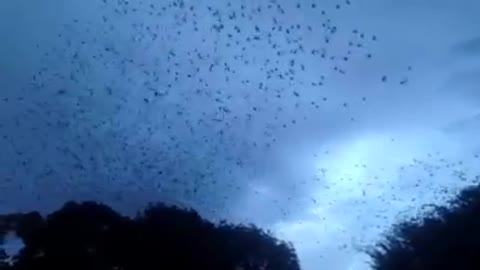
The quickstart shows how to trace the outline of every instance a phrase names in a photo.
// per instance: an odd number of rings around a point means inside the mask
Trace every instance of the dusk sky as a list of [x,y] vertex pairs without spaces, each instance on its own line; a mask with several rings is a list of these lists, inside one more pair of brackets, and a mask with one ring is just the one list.
[[0,213],[29,210],[52,211],[68,200],[100,200],[127,214],[133,214],[151,201],[161,201],[194,208],[210,219],[227,219],[234,222],[252,222],[272,231],[275,235],[294,244],[304,269],[369,270],[368,258],[361,250],[373,244],[398,220],[421,212],[426,204],[443,203],[460,188],[480,181],[480,16],[480,2],[475,0],[334,0],[318,1],[260,0],[227,1],[51,0],[1,0],[0,9]]

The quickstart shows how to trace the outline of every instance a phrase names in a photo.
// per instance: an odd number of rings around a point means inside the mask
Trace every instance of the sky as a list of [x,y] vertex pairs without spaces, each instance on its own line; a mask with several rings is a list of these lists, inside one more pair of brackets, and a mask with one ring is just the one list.
[[133,214],[150,201],[161,201],[195,208],[208,218],[254,223],[293,243],[298,252],[303,269],[369,269],[368,259],[361,251],[372,245],[397,221],[424,211],[429,203],[442,203],[460,188],[478,182],[480,146],[476,139],[480,125],[480,98],[477,89],[480,84],[480,19],[476,15],[480,2],[472,0],[407,0],[291,1],[282,0],[240,1],[100,1],[46,0],[41,2],[4,0],[0,2],[0,163],[0,213],[35,209],[46,213],[55,209],[67,200],[100,200],[125,213]]

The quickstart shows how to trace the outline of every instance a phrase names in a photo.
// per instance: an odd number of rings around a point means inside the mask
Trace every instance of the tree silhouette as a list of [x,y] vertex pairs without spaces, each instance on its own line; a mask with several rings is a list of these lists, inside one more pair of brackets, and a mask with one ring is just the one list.
[[107,206],[93,202],[76,203],[70,201],[60,209],[44,218],[37,213],[8,215],[0,219],[0,233],[13,229],[24,242],[25,246],[13,260],[13,264],[0,264],[0,270],[47,269],[99,269],[135,270],[148,269],[200,269],[265,270],[296,270],[300,269],[295,251],[291,245],[275,238],[268,233],[252,225],[233,225],[225,222],[215,224],[205,220],[195,211],[182,209],[161,204],[152,204],[134,218],[122,216]]
[[446,207],[435,207],[433,211],[423,217],[406,221],[396,225],[392,231],[369,253],[373,260],[373,268],[377,270],[428,270],[432,269],[439,270],[446,269],[467,270],[480,269],[480,186],[474,186],[463,189]]

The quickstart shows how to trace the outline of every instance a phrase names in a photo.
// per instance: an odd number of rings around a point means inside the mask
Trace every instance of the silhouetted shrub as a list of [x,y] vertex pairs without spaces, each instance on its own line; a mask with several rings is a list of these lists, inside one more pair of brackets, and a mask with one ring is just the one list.
[[373,259],[373,267],[377,270],[440,270],[444,269],[455,270],[467,270],[480,269],[480,186],[473,186],[465,189],[445,207],[437,207],[429,214],[419,219],[414,219],[397,224],[389,235],[369,253]]
[[225,223],[214,224],[203,219],[195,211],[166,206],[162,204],[151,205],[134,219],[123,216],[104,205],[93,202],[75,203],[70,201],[59,210],[43,218],[37,213],[11,215],[3,218],[4,224],[3,229],[13,228],[24,242],[25,246],[15,258],[13,265],[2,265],[0,270],[55,269],[84,270],[89,269],[108,270],[175,269],[214,270],[218,269],[247,270],[299,270],[298,259],[292,246],[253,226],[233,225]]

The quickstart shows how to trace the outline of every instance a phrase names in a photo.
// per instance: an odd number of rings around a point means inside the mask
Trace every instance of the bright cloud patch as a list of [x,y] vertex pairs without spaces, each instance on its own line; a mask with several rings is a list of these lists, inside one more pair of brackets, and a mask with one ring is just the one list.
[[467,169],[466,164],[455,162],[457,155],[464,150],[444,134],[427,130],[417,130],[409,133],[381,134],[369,133],[346,142],[333,144],[327,154],[317,162],[318,176],[318,185],[311,189],[311,202],[302,219],[289,222],[279,222],[274,227],[276,232],[295,244],[306,269],[314,269],[318,265],[335,265],[334,269],[367,269],[366,256],[359,250],[373,243],[397,219],[399,214],[409,216],[420,211],[420,206],[443,199],[451,195],[451,191],[458,187],[468,185],[469,181],[459,181],[459,177],[451,177],[454,172]]

